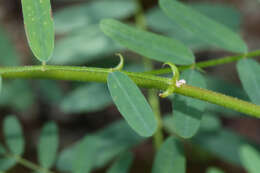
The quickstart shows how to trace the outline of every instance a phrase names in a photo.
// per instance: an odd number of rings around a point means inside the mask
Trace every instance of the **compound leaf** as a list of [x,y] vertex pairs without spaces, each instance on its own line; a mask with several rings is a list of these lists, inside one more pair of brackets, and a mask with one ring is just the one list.
[[[100,143],[96,144],[97,148],[97,151],[94,164],[94,168],[98,168],[103,167],[111,160],[122,153],[123,152],[139,144],[145,139],[134,132],[124,120],[120,120],[113,123],[93,134],[91,135],[97,138],[99,142]],[[70,157],[75,154],[77,149],[81,142],[78,142],[72,146],[67,148],[62,151],[57,162],[57,168],[61,171],[67,172],[71,172],[72,171],[72,167],[73,157]],[[83,140],[88,139],[90,135],[86,135]]]
[[191,8],[175,0],[160,0],[160,6],[167,16],[168,16],[178,24],[184,29],[194,34],[199,38],[210,44],[232,52],[243,53],[247,53],[247,47],[243,40],[234,32],[225,26],[213,20]]
[[108,74],[108,87],[113,100],[117,107],[119,111],[131,127],[140,135],[146,137],[152,136],[156,130],[157,126],[157,122],[156,121],[155,116],[150,106],[143,95],[140,90],[130,78],[126,75],[118,71]]
[[183,44],[176,40],[159,35],[149,32],[144,31],[124,24],[112,19],[106,19],[101,21],[101,28],[103,32],[114,40],[118,42],[123,46],[144,56],[158,61],[165,62],[170,62],[181,65],[188,65],[194,63],[194,56],[190,49],[184,46]]
[[45,62],[49,60],[52,55],[54,47],[54,23],[52,17],[50,0],[22,0],[22,8],[23,12],[25,29],[28,41],[31,49],[36,58],[43,62]]

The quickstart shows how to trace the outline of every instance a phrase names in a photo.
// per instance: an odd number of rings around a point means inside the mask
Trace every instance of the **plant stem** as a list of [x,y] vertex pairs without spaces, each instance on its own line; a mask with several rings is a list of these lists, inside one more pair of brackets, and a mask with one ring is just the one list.
[[185,85],[180,88],[176,88],[175,91],[176,93],[191,97],[209,102],[210,103],[216,104],[227,108],[235,110],[239,112],[254,116],[260,118],[260,106],[236,98],[222,94],[204,89],[187,85]]
[[[108,74],[111,72],[111,69],[84,67],[60,66],[53,66],[48,65],[44,66],[34,66],[12,67],[4,67],[0,68],[0,75],[4,78],[35,78],[48,79],[63,80],[72,81],[95,82],[101,82],[106,83]],[[256,117],[260,118],[260,106],[218,93],[196,87],[191,86],[187,85],[183,85],[182,87],[174,89],[176,93],[202,100],[228,108]],[[165,90],[169,87],[171,83],[171,79],[169,78],[140,73],[121,71],[130,77],[138,86],[146,88],[152,88],[161,90]]]
[[157,121],[157,126],[158,124],[157,130],[153,137],[154,137],[154,145],[157,150],[158,150],[163,142],[163,125],[161,115],[160,108],[160,104],[159,99],[157,93],[154,89],[152,89],[148,91],[148,99],[151,106],[153,110]]
[[[158,126],[156,131],[153,137],[154,145],[155,149],[158,150],[163,142],[163,131],[161,115],[160,109],[160,105],[159,98],[155,90],[153,89],[149,90],[148,91],[148,102],[149,102],[154,113],[157,121]],[[136,0],[136,3],[138,7],[136,13],[135,19],[137,27],[142,29],[145,30],[147,29],[146,24],[146,20],[144,14],[141,0]],[[143,57],[142,58],[143,62],[146,70],[152,70],[153,68],[153,64],[151,60],[147,58]]]
[[[233,56],[227,56],[222,58],[210,60],[199,62],[195,64],[187,66],[180,66],[179,69],[180,71],[183,70],[195,67],[199,68],[203,68],[215,66],[229,63],[237,61],[243,58],[255,58],[259,56],[260,56],[260,50],[255,50],[257,51],[250,52],[246,54]],[[163,68],[165,69],[154,70],[145,72],[145,73],[150,74],[157,75],[171,73],[171,69],[169,68]]]
[[36,172],[37,172],[41,171],[39,172],[50,173],[55,173],[47,169],[41,167],[28,160],[25,159],[19,156],[9,154],[5,155],[10,158],[14,158],[18,163]]

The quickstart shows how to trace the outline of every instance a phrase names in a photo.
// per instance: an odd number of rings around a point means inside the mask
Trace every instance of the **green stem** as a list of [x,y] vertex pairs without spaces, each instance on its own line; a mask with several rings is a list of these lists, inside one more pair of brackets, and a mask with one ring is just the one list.
[[[255,50],[257,51],[250,52],[247,54],[232,56],[227,56],[222,58],[205,61],[199,62],[194,65],[184,66],[180,66],[179,69],[180,71],[183,70],[187,69],[192,68],[195,66],[197,68],[203,68],[215,66],[229,63],[237,61],[243,58],[254,58],[260,56],[260,50]],[[171,73],[171,69],[169,68],[163,68],[165,69],[154,70],[145,72],[146,74],[150,74],[157,75]]]
[[154,135],[154,145],[157,150],[158,150],[163,142],[163,124],[161,116],[160,108],[160,104],[158,96],[156,91],[152,89],[148,91],[148,99],[151,106],[154,112],[155,116],[156,117],[158,126],[157,129],[156,133]]
[[18,163],[36,172],[52,173],[55,173],[47,169],[41,167],[37,165],[30,161],[23,158],[22,157],[9,154],[5,155],[10,158],[14,158]]
[[227,108],[235,110],[239,112],[254,116],[260,118],[260,106],[236,98],[222,94],[204,89],[187,85],[185,85],[180,88],[176,88],[175,91],[176,93],[191,97],[209,102],[210,103],[216,104]]
[[[161,144],[163,143],[163,131],[161,115],[160,109],[160,105],[159,98],[155,90],[154,91],[153,89],[148,91],[148,100],[154,113],[156,117],[158,126],[157,130],[154,135],[153,138],[155,149],[159,149]],[[136,24],[137,27],[142,29],[145,30],[147,29],[146,25],[146,21],[142,5],[141,0],[136,0],[136,3],[138,7],[137,9],[135,18]],[[152,70],[153,68],[153,64],[151,60],[144,57],[142,58],[144,66],[146,70]]]
[[[53,66],[47,65],[45,66],[34,66],[12,67],[4,67],[0,68],[0,75],[4,78],[36,78],[47,79],[64,80],[73,81],[96,82],[101,82],[106,83],[108,74],[111,72],[111,69],[98,68],[84,67],[60,66]],[[243,113],[256,117],[260,118],[260,106],[218,93],[196,87],[194,87],[187,85],[183,85],[182,87],[174,89],[176,93],[191,97],[209,102],[215,104],[223,106],[237,111]],[[148,74],[137,73],[124,71],[121,71],[130,77],[138,86],[146,88],[152,88],[161,90],[165,90],[169,87],[171,83],[171,79],[164,77],[156,76]]]

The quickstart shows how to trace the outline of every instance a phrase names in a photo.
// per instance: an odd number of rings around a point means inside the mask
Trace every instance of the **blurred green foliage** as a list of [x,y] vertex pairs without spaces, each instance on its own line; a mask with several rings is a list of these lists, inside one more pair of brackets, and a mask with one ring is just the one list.
[[[194,137],[189,140],[180,140],[174,137],[169,137],[164,143],[156,154],[152,170],[153,173],[161,173],[175,171],[179,173],[185,172],[186,167],[185,144],[191,145],[196,150],[207,153],[206,160],[216,157],[228,163],[243,166],[250,173],[256,173],[259,157],[259,145],[252,141],[222,126],[222,116],[237,118],[240,114],[222,107],[203,102],[202,104],[184,96],[174,96],[170,100],[173,104],[173,111],[174,116],[170,115],[163,117],[163,125],[168,135],[176,135],[180,137]],[[137,6],[134,0],[94,0],[63,8],[54,13],[55,29],[57,36],[57,41],[50,64],[67,65],[107,65],[114,53],[119,51],[134,57],[131,61],[127,61],[125,69],[133,71],[141,71],[145,70],[136,54],[130,54],[128,50],[104,35],[99,27],[99,22],[105,18],[111,18],[125,20],[131,22],[137,10]],[[139,136],[131,129],[125,121],[120,120],[108,125],[97,132],[89,133],[70,146],[63,147],[59,151],[59,127],[53,122],[49,122],[44,125],[38,141],[37,153],[39,165],[46,169],[37,171],[43,172],[53,168],[63,172],[83,173],[109,166],[108,173],[129,172],[134,158],[131,150],[135,147],[148,141],[144,138]],[[33,108],[37,101],[42,99],[47,105],[60,111],[68,116],[72,116],[77,113],[86,114],[104,110],[113,103],[107,88],[104,84],[88,83],[81,84],[69,83],[63,88],[62,84],[48,80],[40,80],[36,84],[23,80],[6,80],[2,87],[0,102],[1,108],[8,108],[20,114],[20,111],[27,112]],[[252,60],[241,60],[237,66],[241,81],[245,91],[238,85],[211,75],[202,75],[197,71],[189,70],[182,73],[189,84],[196,85],[246,100],[250,99],[258,104],[259,96],[258,91],[259,83],[259,64]],[[202,50],[217,50],[212,45],[201,40],[202,35],[185,30],[175,21],[166,16],[160,8],[157,6],[145,11],[148,29],[164,36],[178,40],[195,52]],[[25,143],[22,125],[15,116],[6,116],[3,122],[4,144],[0,144],[0,171],[6,171],[17,163],[21,163],[25,148]],[[191,8],[225,26],[235,33],[239,31],[242,21],[241,14],[235,8],[222,4],[200,3],[189,4]],[[5,66],[14,66],[21,65],[21,58],[6,31],[0,25],[0,65]],[[224,172],[216,168],[209,168],[206,173],[219,173]],[[154,50],[158,49],[154,43],[150,40],[149,45],[153,45]],[[196,24],[199,19],[194,21],[192,26]],[[186,105],[190,106],[187,112]],[[140,34],[136,38],[144,36]],[[179,132],[176,128],[180,127]]]

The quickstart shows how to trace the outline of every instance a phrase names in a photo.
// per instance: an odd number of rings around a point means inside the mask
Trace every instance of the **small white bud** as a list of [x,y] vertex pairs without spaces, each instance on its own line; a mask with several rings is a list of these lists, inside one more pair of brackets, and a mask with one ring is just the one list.
[[176,87],[178,87],[178,88],[187,83],[186,82],[184,79],[180,79],[182,80],[176,81]]

